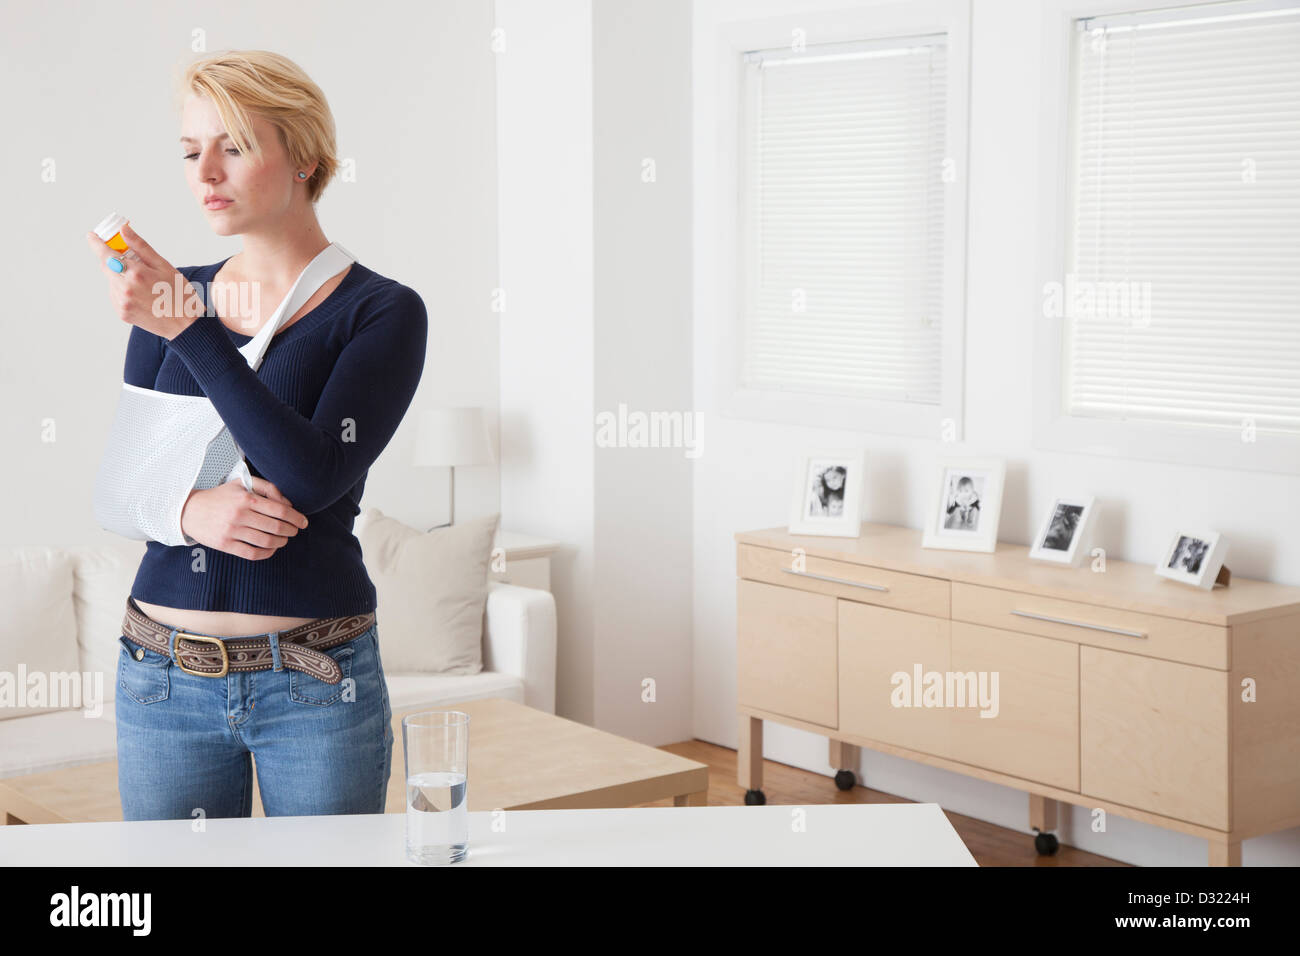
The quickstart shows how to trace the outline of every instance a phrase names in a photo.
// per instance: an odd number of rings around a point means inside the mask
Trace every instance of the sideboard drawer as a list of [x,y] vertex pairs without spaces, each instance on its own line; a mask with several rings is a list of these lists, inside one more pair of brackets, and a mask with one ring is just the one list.
[[737,581],[737,651],[738,665],[737,694],[739,703],[834,729],[838,720],[836,602],[832,597],[741,579]]
[[[967,687],[966,705],[951,709],[950,744],[952,759],[1075,792],[1079,791],[1079,648],[1076,644],[962,622],[951,623],[950,671]],[[992,691],[990,707],[972,691]]]
[[1228,628],[1179,619],[989,587],[952,582],[952,619],[1158,658],[1222,670],[1230,668]]
[[941,757],[948,757],[951,713],[942,700],[928,702],[923,674],[936,672],[942,675],[950,670],[950,622],[926,615],[912,614],[844,600],[838,602],[839,731]]
[[946,580],[808,555],[795,555],[787,551],[740,544],[737,555],[737,570],[740,577],[847,599],[944,618],[948,618],[950,583]]
[[1080,751],[1081,793],[1221,830],[1229,830],[1230,698],[1229,675],[1204,668],[1084,647],[1080,649]]

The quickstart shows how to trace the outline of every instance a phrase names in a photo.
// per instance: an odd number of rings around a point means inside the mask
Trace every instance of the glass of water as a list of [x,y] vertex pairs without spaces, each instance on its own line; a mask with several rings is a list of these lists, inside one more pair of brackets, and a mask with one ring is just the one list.
[[468,715],[458,711],[430,711],[407,715],[402,720],[406,786],[406,855],[413,862],[429,865],[456,863],[466,857],[468,850],[467,772],[468,768]]

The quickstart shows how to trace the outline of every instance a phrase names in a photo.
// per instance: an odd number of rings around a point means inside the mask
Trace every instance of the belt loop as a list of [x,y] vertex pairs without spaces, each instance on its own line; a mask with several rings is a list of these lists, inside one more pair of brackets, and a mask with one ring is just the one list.
[[279,630],[269,633],[271,652],[272,650],[273,671],[278,672],[284,670],[280,652],[279,639]]
[[172,627],[169,632],[169,643],[168,654],[173,664],[178,663],[175,648],[176,636],[179,629]]

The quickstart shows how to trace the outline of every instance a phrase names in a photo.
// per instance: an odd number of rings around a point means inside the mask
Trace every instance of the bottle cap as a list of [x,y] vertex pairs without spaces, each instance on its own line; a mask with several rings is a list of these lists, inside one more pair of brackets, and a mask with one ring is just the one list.
[[122,225],[127,222],[127,218],[115,212],[111,212],[92,230],[102,241],[107,242],[118,233]]

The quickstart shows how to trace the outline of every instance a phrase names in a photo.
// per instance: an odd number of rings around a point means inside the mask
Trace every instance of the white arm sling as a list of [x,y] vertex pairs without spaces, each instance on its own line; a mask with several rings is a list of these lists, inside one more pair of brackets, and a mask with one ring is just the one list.
[[[242,452],[207,396],[176,395],[123,383],[106,448],[95,480],[94,505],[96,520],[106,530],[134,540],[154,540],[170,546],[197,544],[181,531],[181,515],[190,491],[211,488],[237,478],[251,491],[252,480]],[[238,349],[256,372],[276,330],[334,276],[356,259],[337,243],[331,243],[308,264],[277,309],[252,340]]]

